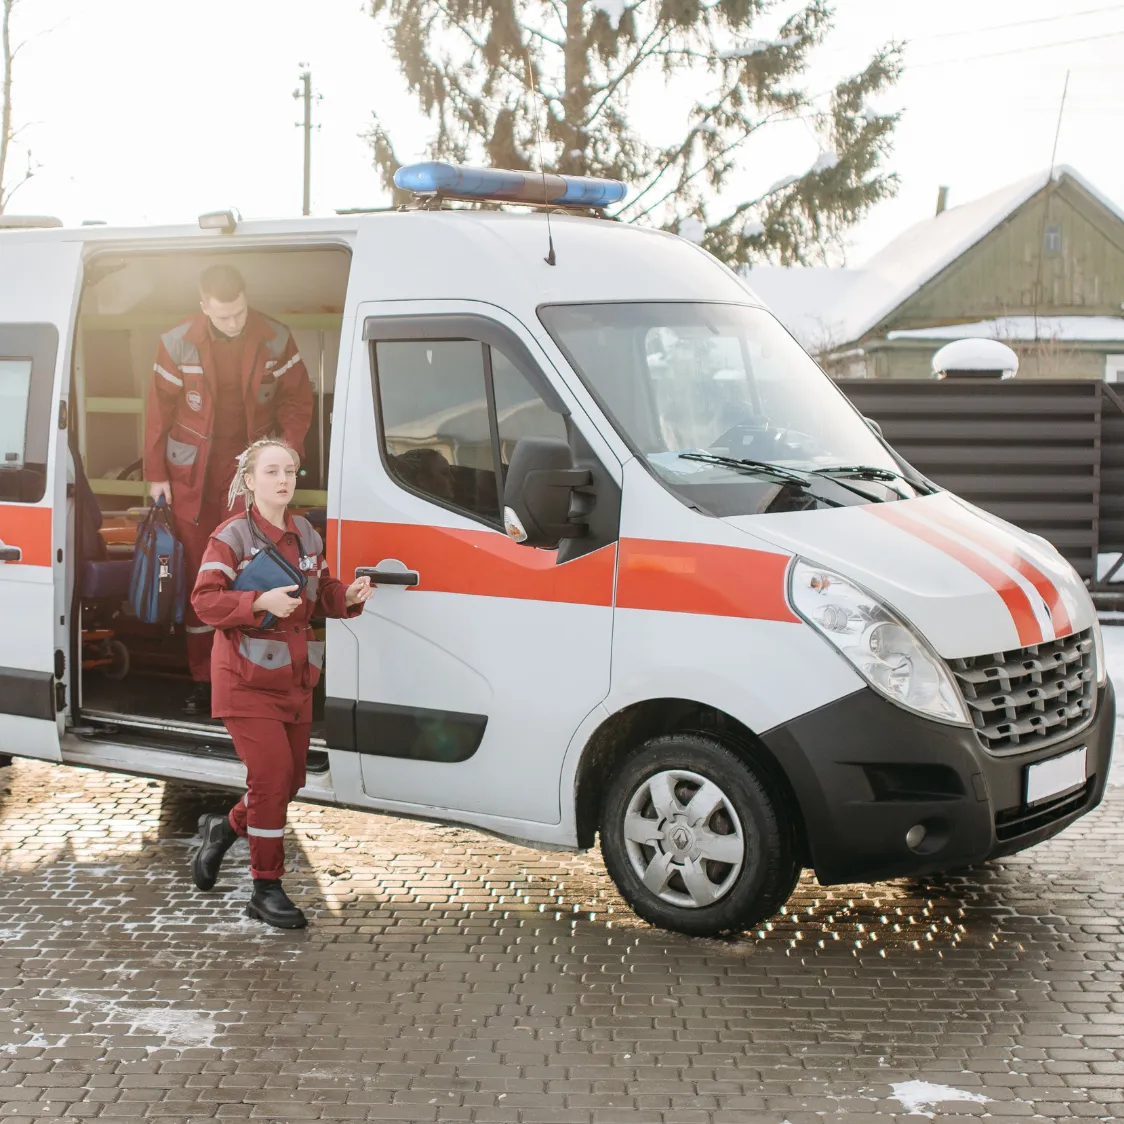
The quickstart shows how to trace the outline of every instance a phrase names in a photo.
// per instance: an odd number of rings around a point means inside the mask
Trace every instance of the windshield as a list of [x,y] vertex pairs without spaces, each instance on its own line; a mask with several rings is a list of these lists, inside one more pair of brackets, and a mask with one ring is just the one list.
[[[545,306],[539,311],[545,326],[636,453],[683,499],[718,516],[883,501],[917,494],[906,481],[887,483],[903,470],[837,388],[767,310],[741,305],[664,302]],[[846,488],[829,470],[856,466],[882,470],[884,480],[849,480]],[[731,459],[764,462],[804,474],[804,481],[749,466],[732,464]],[[828,476],[809,475],[828,470]]]

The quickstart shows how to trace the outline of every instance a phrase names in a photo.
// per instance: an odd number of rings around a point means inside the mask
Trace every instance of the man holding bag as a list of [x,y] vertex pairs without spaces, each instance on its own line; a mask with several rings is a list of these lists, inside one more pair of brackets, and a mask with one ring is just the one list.
[[[147,401],[144,470],[154,502],[162,496],[171,509],[173,530],[184,550],[186,588],[193,587],[211,532],[230,515],[227,498],[239,455],[253,440],[276,434],[300,455],[314,410],[310,379],[288,328],[248,306],[242,275],[230,265],[215,265],[200,276],[200,312],[161,336]],[[184,711],[191,716],[211,717],[210,657],[215,628],[203,623],[189,605],[185,617],[188,660],[194,687]]]

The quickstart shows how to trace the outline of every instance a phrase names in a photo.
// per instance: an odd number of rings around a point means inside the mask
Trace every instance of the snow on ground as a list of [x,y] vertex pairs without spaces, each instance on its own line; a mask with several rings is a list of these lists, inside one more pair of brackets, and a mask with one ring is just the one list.
[[[1107,666],[1116,691],[1118,709],[1124,706],[1124,624],[1117,623],[1111,624],[1105,623],[1102,628]],[[1124,787],[1124,723],[1118,717],[1115,738],[1113,762],[1108,781],[1110,785]]]
[[933,1118],[936,1113],[927,1110],[944,1103],[951,1102],[989,1103],[990,1098],[980,1094],[957,1089],[952,1087],[916,1080],[892,1085],[892,1098],[900,1101],[907,1114],[918,1114]]

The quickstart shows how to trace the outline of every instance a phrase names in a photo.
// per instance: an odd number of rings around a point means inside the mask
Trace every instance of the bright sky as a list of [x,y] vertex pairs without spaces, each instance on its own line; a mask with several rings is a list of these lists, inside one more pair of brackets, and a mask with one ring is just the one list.
[[[191,221],[200,211],[236,205],[245,216],[300,214],[302,177],[300,106],[292,99],[302,62],[309,65],[319,94],[313,143],[313,211],[385,203],[362,134],[375,108],[394,130],[400,158],[418,157],[425,135],[394,62],[360,0],[160,0],[21,0],[15,19],[15,38],[34,36],[16,62],[16,121],[30,123],[24,135],[42,169],[17,195],[12,211],[55,214],[67,221]],[[1071,71],[1057,157],[1124,204],[1124,65],[1124,3],[1094,0],[947,0],[937,6],[917,0],[837,0],[837,28],[818,58],[808,88],[823,91],[841,74],[859,68],[878,45],[892,39],[908,41],[906,74],[878,108],[905,110],[890,165],[903,180],[898,199],[881,205],[854,235],[849,259],[857,263],[907,226],[933,212],[938,186],[949,185],[954,206],[1049,166],[1066,70]],[[805,125],[793,122],[746,154],[739,190],[754,191],[811,165],[819,146]],[[682,121],[688,108],[661,84],[651,97],[638,98],[652,121]]]

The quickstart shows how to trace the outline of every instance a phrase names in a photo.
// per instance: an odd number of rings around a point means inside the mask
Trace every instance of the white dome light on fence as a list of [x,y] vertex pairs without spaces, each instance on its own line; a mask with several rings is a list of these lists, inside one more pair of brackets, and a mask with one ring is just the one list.
[[968,338],[951,342],[937,351],[932,360],[932,370],[934,378],[943,379],[949,376],[1000,379],[1014,378],[1018,370],[1019,362],[1017,354],[1008,346],[997,340],[982,338]]

